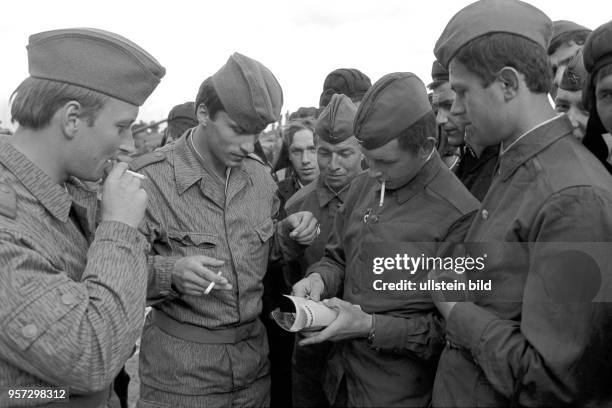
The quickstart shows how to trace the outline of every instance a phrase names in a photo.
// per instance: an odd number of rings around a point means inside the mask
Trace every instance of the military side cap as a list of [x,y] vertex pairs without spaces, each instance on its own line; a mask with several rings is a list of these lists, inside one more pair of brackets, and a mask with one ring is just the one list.
[[323,87],[323,91],[320,97],[320,107],[326,106],[329,102],[333,94],[343,94],[351,98],[359,98],[363,96],[372,85],[369,77],[357,69],[351,68],[339,68],[328,74],[324,81]]
[[334,94],[326,107],[321,113],[315,125],[316,134],[323,140],[329,143],[334,144],[340,143],[353,136],[353,122],[357,111],[357,107],[353,103],[350,98],[342,94]]
[[174,106],[170,111],[167,118],[169,122],[173,120],[184,119],[192,121],[197,125],[197,118],[195,112],[195,102],[185,102],[185,103]]
[[552,30],[551,43],[555,41],[559,36],[566,33],[582,31],[591,31],[588,28],[576,23],[572,21],[564,20],[558,20],[552,22]]
[[98,92],[140,107],[156,87],[165,73],[165,69],[146,51],[126,38],[110,32],[89,28],[51,30],[31,35],[27,46],[30,77],[55,81],[76,85]]
[[436,81],[448,81],[449,79],[449,73],[447,69],[446,69],[437,60],[434,60],[432,67],[431,75],[433,80]]
[[283,102],[283,93],[280,85],[271,71],[259,62],[239,53],[234,53],[228,60],[211,78],[212,84],[220,100],[229,116],[242,128],[250,133],[259,133],[265,129],[267,125],[280,119],[280,114]]
[[454,15],[447,25],[435,46],[434,51],[436,58],[444,67],[448,68],[449,63],[459,50],[469,42],[484,35],[492,33],[506,33],[520,36],[530,40],[541,46],[546,50],[549,43],[552,31],[552,23],[546,14],[530,4],[517,0],[481,0],[467,6]]
[[431,110],[431,106],[429,102],[424,84],[417,76],[412,73],[401,72],[388,74],[379,79],[366,94],[357,112],[354,123],[354,134],[363,147],[370,150],[383,146],[409,128]]
[[584,56],[584,64],[587,71],[591,74],[595,73],[601,68],[612,63],[612,20],[596,28],[588,37],[583,48]]
[[586,80],[588,74],[584,66],[583,59],[583,52],[581,48],[572,59],[571,59],[563,73],[559,88],[562,89],[574,92],[582,90],[584,81]]

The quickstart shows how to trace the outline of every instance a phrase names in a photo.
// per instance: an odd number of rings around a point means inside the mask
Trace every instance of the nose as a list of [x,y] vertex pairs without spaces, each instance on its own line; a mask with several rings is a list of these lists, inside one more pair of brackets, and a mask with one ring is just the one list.
[[126,129],[124,137],[123,135],[122,141],[119,147],[119,150],[123,153],[127,155],[134,153],[136,149],[135,148],[135,144],[131,130],[132,129]]
[[329,166],[331,170],[335,170],[339,169],[339,157],[337,153],[332,153],[332,154]]
[[304,150],[302,152],[301,160],[302,164],[307,164],[312,162],[313,160],[314,154],[308,149]]
[[450,113],[453,115],[457,115],[456,116],[465,114],[465,107],[462,102],[460,97],[457,94],[456,96],[451,107]]
[[577,110],[574,106],[570,106],[570,107],[567,112],[567,115],[571,123],[574,128],[578,128],[579,124]]
[[438,109],[436,117],[436,121],[437,125],[441,126],[447,123],[447,117],[445,113],[444,114],[443,109]]

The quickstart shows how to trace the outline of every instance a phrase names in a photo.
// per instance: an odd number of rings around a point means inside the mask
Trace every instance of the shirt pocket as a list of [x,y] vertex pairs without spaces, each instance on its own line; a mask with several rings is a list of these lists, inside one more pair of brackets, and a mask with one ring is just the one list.
[[220,243],[218,236],[212,234],[195,232],[168,231],[168,240],[174,254],[179,253],[185,256],[196,255],[205,255],[212,256],[216,251]]
[[255,234],[259,239],[261,243],[265,243],[273,236],[274,230],[274,223],[270,217],[260,224],[254,227]]

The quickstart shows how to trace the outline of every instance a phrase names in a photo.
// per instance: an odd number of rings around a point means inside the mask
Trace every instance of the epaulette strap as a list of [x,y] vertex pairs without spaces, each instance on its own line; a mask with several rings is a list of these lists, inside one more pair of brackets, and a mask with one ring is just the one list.
[[150,153],[140,156],[134,159],[130,164],[130,169],[134,171],[138,171],[144,167],[154,163],[159,162],[165,159],[165,154],[160,151],[155,151]]
[[16,193],[12,186],[5,183],[0,183],[0,215],[15,219],[17,215],[17,206]]

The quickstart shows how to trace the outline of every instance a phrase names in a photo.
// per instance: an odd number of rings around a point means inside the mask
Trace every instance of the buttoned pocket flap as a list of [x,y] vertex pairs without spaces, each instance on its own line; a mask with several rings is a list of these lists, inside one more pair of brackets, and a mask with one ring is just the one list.
[[274,232],[274,224],[272,220],[273,219],[268,218],[267,220],[255,227],[255,231],[263,243],[264,242],[265,242],[271,238]]
[[184,246],[192,246],[202,248],[213,248],[217,246],[219,242],[218,237],[214,235],[210,234],[203,233],[189,232],[169,231],[168,234],[169,238],[180,243]]

